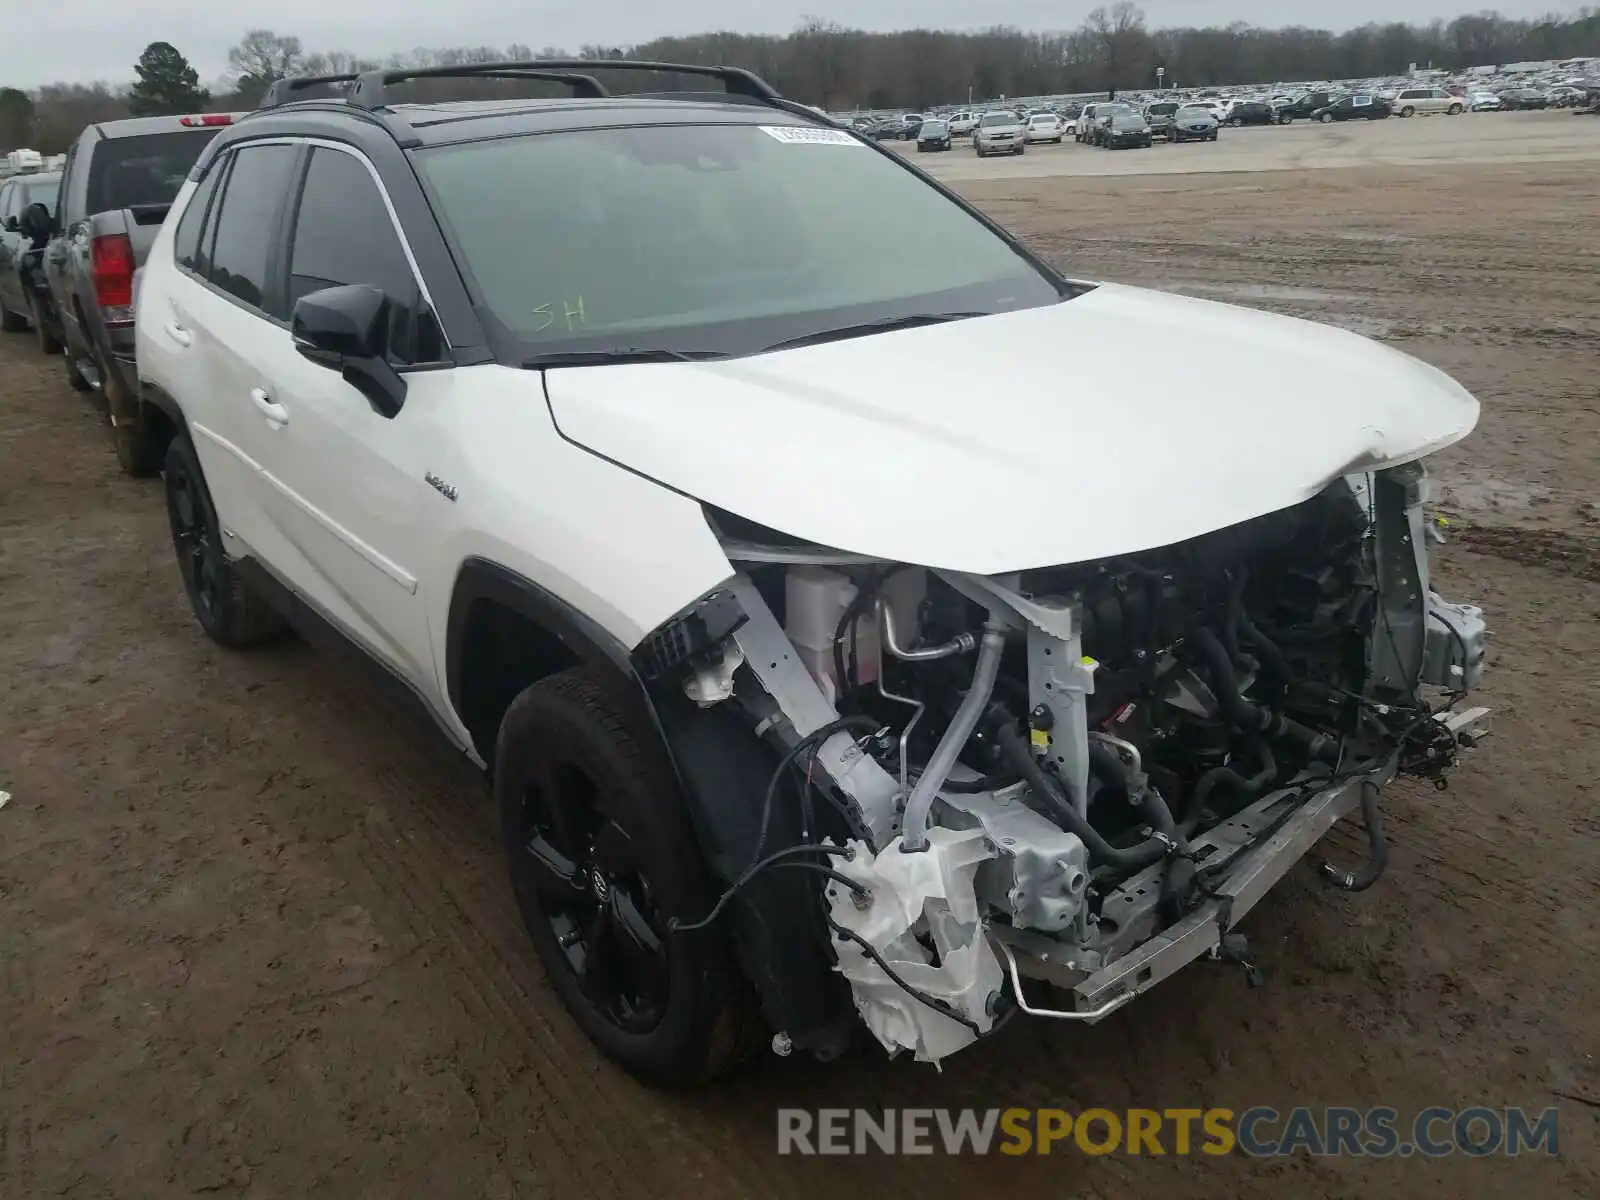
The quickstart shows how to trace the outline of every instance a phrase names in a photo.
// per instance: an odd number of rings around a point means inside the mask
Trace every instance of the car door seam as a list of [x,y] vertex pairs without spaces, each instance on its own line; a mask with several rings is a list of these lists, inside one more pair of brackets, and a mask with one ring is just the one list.
[[321,524],[348,547],[362,557],[409,594],[416,595],[418,580],[380,552],[363,541],[295,492],[239,447],[202,423],[191,422],[191,428],[233,456],[308,515]]

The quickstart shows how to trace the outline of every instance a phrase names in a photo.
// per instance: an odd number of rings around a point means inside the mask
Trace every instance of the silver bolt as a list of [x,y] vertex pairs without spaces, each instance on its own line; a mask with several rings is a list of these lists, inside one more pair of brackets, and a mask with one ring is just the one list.
[[872,895],[870,890],[864,889],[852,891],[852,898],[854,906],[859,910],[865,910],[870,908],[872,904]]
[[793,1045],[791,1038],[786,1032],[780,1031],[773,1035],[771,1046],[773,1052],[780,1057],[787,1057],[792,1053]]

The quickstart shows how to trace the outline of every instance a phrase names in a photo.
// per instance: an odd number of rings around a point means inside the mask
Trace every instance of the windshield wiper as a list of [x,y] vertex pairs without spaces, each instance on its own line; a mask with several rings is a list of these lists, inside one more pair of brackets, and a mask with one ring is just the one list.
[[718,351],[682,351],[663,348],[602,348],[590,350],[559,351],[532,355],[521,363],[522,369],[540,369],[674,361],[681,362],[705,361],[729,357],[726,353]]
[[920,313],[879,319],[867,322],[818,331],[777,342],[764,348],[764,353],[849,338],[991,315],[987,312],[959,312]]

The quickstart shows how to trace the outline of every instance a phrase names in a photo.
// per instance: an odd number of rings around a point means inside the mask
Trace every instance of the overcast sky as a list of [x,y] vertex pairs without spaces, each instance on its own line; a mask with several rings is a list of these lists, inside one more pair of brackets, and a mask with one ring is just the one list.
[[[56,0],[13,8],[11,49],[0,68],[0,84],[28,88],[50,81],[128,81],[137,56],[151,40],[169,40],[192,61],[204,83],[211,84],[227,70],[227,49],[251,26],[299,37],[307,49],[340,49],[380,56],[418,46],[507,45],[578,47],[586,43],[629,45],[659,36],[719,29],[772,33],[788,32],[808,13],[867,29],[937,28],[975,29],[1004,24],[1032,30],[1074,27],[1096,4],[1083,0],[1074,6],[1037,0],[684,0],[675,4],[652,0],[536,0],[512,4],[496,0],[405,0],[341,4],[320,0],[275,0],[270,4],[217,0]],[[1490,6],[1516,18],[1577,9],[1577,0],[1503,0],[1453,9],[1443,0],[1344,0],[1336,5],[1307,0],[1142,0],[1150,26],[1225,24],[1235,20],[1270,26],[1296,24],[1343,29],[1373,20],[1425,21]]]

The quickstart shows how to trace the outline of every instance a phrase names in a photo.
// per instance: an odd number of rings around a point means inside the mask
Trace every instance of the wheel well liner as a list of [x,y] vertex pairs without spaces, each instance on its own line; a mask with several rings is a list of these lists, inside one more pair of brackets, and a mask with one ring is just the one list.
[[446,688],[451,705],[472,736],[474,747],[486,763],[491,763],[501,717],[515,696],[538,679],[579,664],[599,668],[636,688],[626,646],[572,606],[526,578],[492,561],[472,556],[461,565],[452,594],[446,630]]
[[[472,737],[476,752],[492,767],[500,718],[516,694],[540,678],[580,664],[600,671],[637,709],[639,720],[660,739],[691,820],[701,856],[714,879],[726,884],[749,863],[757,839],[761,796],[774,764],[774,754],[754,732],[721,707],[701,711],[681,695],[647,688],[633,668],[627,648],[576,609],[533,582],[489,560],[471,557],[462,565],[451,600],[446,637],[446,684],[450,703]],[[773,872],[745,889],[730,911],[728,924],[740,966],[758,992],[767,1021],[790,1034],[796,1045],[837,1053],[850,1011],[847,991],[831,969],[811,882],[798,872]],[[799,838],[795,812],[782,805],[773,815],[770,844],[790,844]]]

